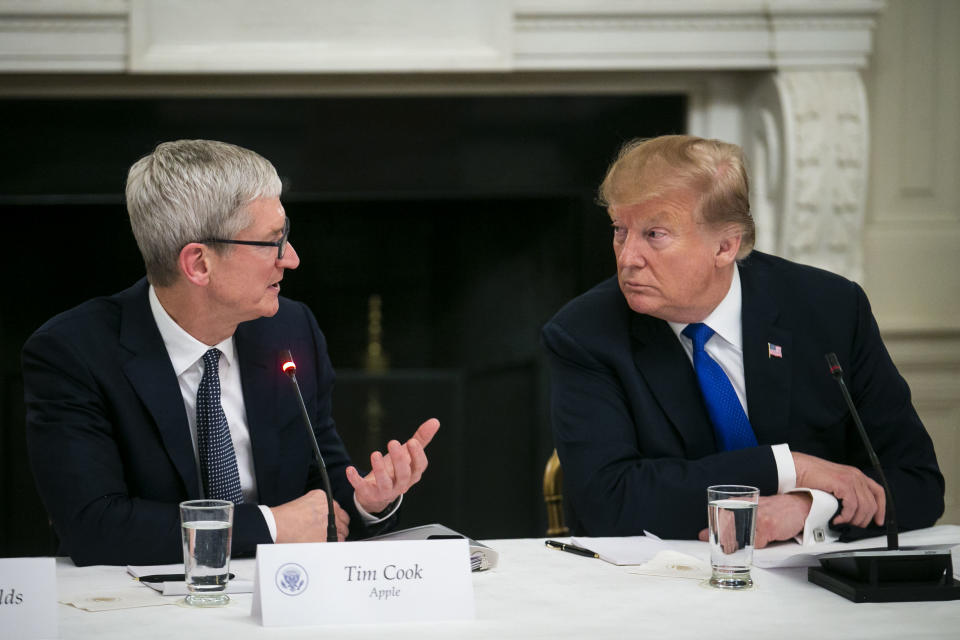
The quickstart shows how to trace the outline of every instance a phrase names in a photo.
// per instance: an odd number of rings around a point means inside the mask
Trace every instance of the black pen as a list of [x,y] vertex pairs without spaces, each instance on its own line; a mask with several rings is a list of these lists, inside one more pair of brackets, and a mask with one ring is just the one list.
[[587,557],[599,558],[598,554],[587,549],[573,545],[559,542],[554,540],[546,540],[545,545],[550,548],[575,554]]
[[[160,582],[183,582],[187,579],[184,574],[157,574],[155,575],[150,575],[139,577],[134,577],[134,580],[145,582],[157,583]],[[231,573],[227,575],[231,581],[237,577]]]

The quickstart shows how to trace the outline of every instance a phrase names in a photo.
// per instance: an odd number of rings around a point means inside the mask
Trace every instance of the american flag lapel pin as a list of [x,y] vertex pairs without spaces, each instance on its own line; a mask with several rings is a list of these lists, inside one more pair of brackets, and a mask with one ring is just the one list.
[[782,358],[782,346],[771,343],[768,343],[768,358]]

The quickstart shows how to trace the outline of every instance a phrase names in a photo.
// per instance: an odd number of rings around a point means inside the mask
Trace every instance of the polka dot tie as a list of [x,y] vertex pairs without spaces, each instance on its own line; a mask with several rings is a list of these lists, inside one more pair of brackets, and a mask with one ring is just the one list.
[[714,330],[702,323],[694,323],[685,327],[682,333],[693,341],[693,363],[701,390],[715,433],[717,444],[722,451],[757,446],[755,434],[731,383],[721,367],[704,350],[705,343],[714,335]]
[[204,371],[197,393],[197,438],[201,472],[206,498],[211,499],[228,500],[238,504],[243,502],[235,453],[226,417],[221,404],[221,393],[219,377],[219,360],[222,352],[213,347],[203,355]]

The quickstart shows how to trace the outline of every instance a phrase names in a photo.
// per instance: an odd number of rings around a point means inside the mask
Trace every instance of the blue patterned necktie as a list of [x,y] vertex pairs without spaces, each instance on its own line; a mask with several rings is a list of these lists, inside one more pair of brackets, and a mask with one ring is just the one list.
[[243,502],[236,457],[226,417],[221,404],[221,393],[219,377],[219,361],[221,353],[217,348],[211,348],[203,355],[204,371],[197,393],[196,419],[198,448],[201,474],[206,498],[211,499],[227,500],[238,504]]
[[709,356],[704,349],[705,344],[714,334],[714,330],[702,323],[694,323],[685,327],[682,333],[693,341],[693,363],[709,416],[714,427],[717,442],[721,450],[729,450],[757,446],[756,437],[732,384],[718,363]]

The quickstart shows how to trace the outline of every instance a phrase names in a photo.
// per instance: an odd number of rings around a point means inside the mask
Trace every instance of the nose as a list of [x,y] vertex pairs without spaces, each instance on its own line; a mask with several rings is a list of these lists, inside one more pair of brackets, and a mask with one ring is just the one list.
[[616,251],[617,264],[620,269],[629,268],[643,268],[646,264],[646,260],[644,252],[646,245],[642,238],[636,234],[628,232],[626,238]]
[[278,262],[279,266],[285,269],[296,269],[300,263],[299,257],[293,245],[288,241],[284,250],[284,255]]

